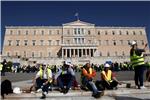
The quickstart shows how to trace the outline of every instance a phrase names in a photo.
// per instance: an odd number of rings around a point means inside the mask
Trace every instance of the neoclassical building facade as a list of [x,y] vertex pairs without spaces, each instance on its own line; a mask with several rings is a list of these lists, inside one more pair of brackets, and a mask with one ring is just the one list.
[[[105,27],[97,26],[94,24],[89,23],[82,21],[78,20],[76,21],[75,21],[63,24],[60,26],[6,26],[5,33],[3,49],[2,55],[5,57],[38,58],[74,58],[105,57],[103,56],[108,57],[115,56],[113,57],[122,56],[129,56],[130,47],[129,43],[133,40],[137,42],[139,47],[143,48],[144,44],[148,42],[147,39],[145,27]],[[150,52],[148,48],[146,52]]]

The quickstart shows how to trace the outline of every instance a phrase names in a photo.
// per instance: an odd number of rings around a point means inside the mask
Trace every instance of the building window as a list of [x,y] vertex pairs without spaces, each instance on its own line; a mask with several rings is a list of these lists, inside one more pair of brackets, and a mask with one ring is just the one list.
[[133,35],[136,35],[135,31],[133,31]]
[[33,34],[36,35],[36,31],[35,29]]
[[141,44],[144,45],[144,41],[142,40],[141,39]]
[[82,34],[84,34],[84,29],[82,27]]
[[130,45],[130,40],[126,40],[128,41],[128,45]]
[[126,31],[126,35],[129,35],[129,33],[130,32]]
[[113,42],[114,46],[116,46],[116,41],[114,39]]
[[8,40],[8,46],[11,46],[12,40]]
[[34,52],[32,52],[32,57],[34,57]]
[[122,33],[123,32],[119,31],[119,34],[122,35]]
[[18,52],[17,53],[16,51],[15,56],[18,56]]
[[59,40],[56,40],[57,45],[59,45]]
[[106,30],[105,33],[106,36],[108,34]]
[[24,51],[24,57],[26,57],[26,51]]
[[115,51],[115,56],[118,56],[117,51]]
[[51,44],[51,40],[48,40],[49,44],[50,47]]
[[74,34],[77,34],[77,29],[75,28],[74,30]]
[[28,35],[28,31],[26,31],[26,35]]
[[67,30],[67,34],[70,34],[70,30]]
[[32,40],[32,45],[35,46],[35,44],[36,40]]
[[140,31],[140,35],[142,35],[142,31]]
[[81,44],[81,40],[82,39],[78,38],[78,43]]
[[82,38],[82,43],[84,43],[84,38]]
[[49,51],[48,56],[51,57],[51,52],[50,53]]
[[52,31],[50,29],[49,31],[49,35],[51,35]]
[[92,34],[91,33],[89,29],[88,31],[88,35]]
[[41,34],[44,35],[44,31],[42,29]]
[[70,40],[67,40],[67,44],[70,44]]
[[98,35],[100,35],[100,31],[98,31]]
[[13,33],[12,29],[11,31],[10,29],[10,35],[14,34]]
[[88,43],[91,44],[91,40],[88,40]]
[[19,45],[20,40],[16,40],[16,46],[20,46]]
[[8,52],[7,51],[7,56],[10,57],[10,53]]
[[124,50],[122,53],[122,56],[125,56]]
[[123,40],[120,40],[121,45],[123,45]]
[[101,40],[99,40],[99,45],[101,45]]
[[115,33],[116,32],[112,31],[112,35],[115,35]]
[[18,32],[18,35],[22,34],[21,33],[20,29]]
[[40,41],[41,44],[39,45],[43,46],[43,44],[44,40],[40,40]]
[[42,52],[40,52],[40,57],[42,57]]
[[102,56],[102,52],[101,53],[100,51],[99,56]]
[[80,28],[78,28],[78,34],[80,34]]
[[77,38],[74,38],[74,41],[76,45],[77,43]]
[[108,58],[110,55],[110,53],[108,51],[107,54]]
[[59,34],[59,30],[57,30],[57,34]]
[[27,46],[28,44],[28,40],[24,40],[24,45]]
[[109,45],[109,41],[107,39],[106,41],[106,45]]

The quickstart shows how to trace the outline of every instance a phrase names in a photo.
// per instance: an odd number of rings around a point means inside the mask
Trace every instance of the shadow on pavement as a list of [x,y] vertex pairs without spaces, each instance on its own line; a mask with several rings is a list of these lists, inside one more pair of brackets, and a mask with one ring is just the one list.
[[120,96],[116,96],[115,99],[116,100],[150,100],[150,99],[141,99],[133,97]]

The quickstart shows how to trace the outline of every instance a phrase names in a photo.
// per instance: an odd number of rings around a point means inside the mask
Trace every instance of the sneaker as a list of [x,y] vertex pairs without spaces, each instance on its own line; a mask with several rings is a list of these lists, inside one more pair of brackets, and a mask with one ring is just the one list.
[[41,92],[43,90],[41,88],[37,90],[37,92]]
[[146,89],[146,87],[144,86],[140,86],[140,89]]

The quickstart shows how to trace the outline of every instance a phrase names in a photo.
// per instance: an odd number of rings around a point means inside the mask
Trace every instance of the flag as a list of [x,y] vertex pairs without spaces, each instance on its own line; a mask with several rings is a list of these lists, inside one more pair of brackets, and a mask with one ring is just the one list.
[[75,12],[75,16],[78,16],[80,14],[76,13]]

